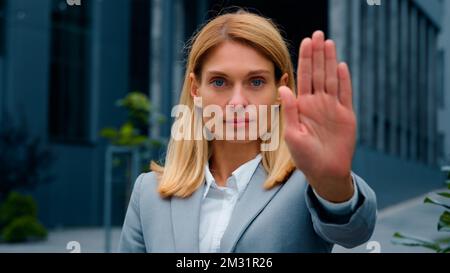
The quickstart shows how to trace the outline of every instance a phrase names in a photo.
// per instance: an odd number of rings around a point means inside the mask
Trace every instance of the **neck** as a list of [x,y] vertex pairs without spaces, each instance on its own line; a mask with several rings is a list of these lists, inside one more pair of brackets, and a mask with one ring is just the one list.
[[232,172],[244,163],[254,158],[260,151],[260,141],[255,141],[248,143],[234,143],[225,141],[213,140],[211,144],[212,153],[209,164],[211,172],[218,186],[226,186],[226,181],[229,176],[231,176]]

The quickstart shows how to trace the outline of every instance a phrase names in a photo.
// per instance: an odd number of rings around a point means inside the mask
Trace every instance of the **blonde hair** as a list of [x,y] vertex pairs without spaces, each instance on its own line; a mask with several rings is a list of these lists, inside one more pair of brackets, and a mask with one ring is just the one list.
[[[295,90],[293,67],[287,45],[276,26],[271,20],[245,11],[240,11],[233,13],[223,14],[210,21],[193,36],[188,57],[184,81],[179,104],[188,106],[192,111],[194,107],[194,102],[190,92],[190,84],[189,75],[193,72],[196,77],[200,77],[203,61],[208,52],[225,41],[234,41],[243,43],[255,49],[274,63],[276,80],[278,81],[285,72],[288,76],[287,86]],[[204,137],[200,140],[175,140],[171,138],[168,145],[164,167],[152,161],[149,168],[156,173],[159,181],[158,190],[162,197],[169,197],[174,196],[183,198],[189,196],[204,183],[204,167],[209,158],[211,152],[207,141]],[[295,168],[283,136],[283,114],[281,109],[277,125],[279,129],[279,144],[278,149],[271,151],[262,151],[262,163],[268,175],[263,187],[269,189],[285,181]],[[179,118],[189,118],[188,123],[194,124],[193,116],[187,117],[183,116]]]

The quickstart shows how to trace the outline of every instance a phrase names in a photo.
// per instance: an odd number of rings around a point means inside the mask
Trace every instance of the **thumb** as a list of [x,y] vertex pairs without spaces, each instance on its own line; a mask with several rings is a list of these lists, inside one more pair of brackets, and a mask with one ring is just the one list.
[[298,123],[297,101],[295,96],[291,89],[285,86],[282,86],[278,88],[281,99],[281,103],[286,122],[288,126],[291,125]]

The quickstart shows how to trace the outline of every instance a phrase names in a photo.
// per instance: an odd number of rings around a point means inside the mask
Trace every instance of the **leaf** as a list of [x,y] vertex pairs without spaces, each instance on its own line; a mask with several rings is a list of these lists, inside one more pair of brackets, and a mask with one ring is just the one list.
[[418,247],[424,247],[439,252],[441,249],[439,245],[439,244],[429,240],[417,237],[411,236],[402,235],[401,233],[397,232],[393,235],[394,239],[392,243],[400,245]]
[[160,140],[156,139],[150,139],[149,142],[150,145],[156,147],[161,147],[163,144]]
[[117,137],[117,130],[114,128],[106,127],[108,128],[103,128],[100,132],[100,136],[105,137],[103,138],[113,139]]
[[430,244],[435,244],[435,242],[431,241],[431,240],[415,236],[401,234],[400,232],[395,232],[393,235],[394,238],[400,239],[404,239],[414,241],[415,243]]
[[125,98],[121,99],[116,102],[116,105],[120,107],[124,107],[131,111],[140,111],[147,112],[147,114],[150,110],[150,102],[147,96],[144,94],[138,91],[133,91],[128,94]]
[[121,137],[128,137],[132,135],[133,133],[134,128],[132,124],[128,122],[126,123],[121,127],[120,132]]
[[450,212],[448,211],[446,211],[442,213],[439,219],[438,226],[438,230],[441,231],[445,231],[450,232]]
[[143,143],[148,140],[147,136],[141,136],[140,135],[133,137],[130,141],[130,145],[139,145]]
[[449,245],[450,247],[450,236],[448,237],[440,238],[435,240],[435,242],[440,244],[441,245]]
[[424,200],[424,203],[428,203],[438,205],[443,207],[447,209],[450,209],[450,205],[445,204],[441,202],[434,200],[428,197],[427,196]]
[[441,193],[437,193],[437,194],[446,198],[450,198],[450,193],[448,192],[439,192]]

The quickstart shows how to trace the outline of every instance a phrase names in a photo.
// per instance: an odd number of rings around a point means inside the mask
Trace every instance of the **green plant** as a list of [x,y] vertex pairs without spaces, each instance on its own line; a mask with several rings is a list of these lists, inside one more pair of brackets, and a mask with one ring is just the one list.
[[37,219],[37,205],[33,198],[16,192],[11,192],[0,207],[0,233],[4,242],[17,242],[40,239],[45,239],[47,235],[47,232],[45,228]]
[[4,229],[2,233],[3,240],[6,242],[12,243],[25,241],[32,240],[41,240],[47,238],[47,232],[44,226],[38,222],[37,218],[27,215],[29,216],[23,216],[15,219],[8,225]]
[[136,91],[135,92],[131,92],[124,98],[117,101],[116,105],[127,110],[127,121],[118,128],[110,127],[103,128],[100,132],[101,136],[109,140],[111,144],[119,146],[129,146],[133,147],[140,146],[148,146],[148,147],[161,145],[161,143],[157,140],[149,138],[147,130],[149,123],[149,118],[150,114],[154,115],[157,122],[161,123],[165,121],[164,117],[155,111],[146,95]]
[[[450,253],[450,236],[448,236],[443,239],[435,240],[431,240],[408,235],[401,234],[400,232],[396,232],[393,236],[393,243],[407,246],[418,247],[422,247],[427,248],[439,253]],[[440,232],[450,232],[450,204],[428,197],[424,199],[424,204],[432,204],[443,207],[445,210],[440,216],[437,225],[437,230]],[[450,198],[450,192],[447,191],[436,193],[440,196],[447,199]],[[450,190],[450,173],[449,171],[446,183],[449,190]]]
[[127,96],[122,99],[119,99],[116,103],[117,106],[122,107],[128,110],[128,117],[131,122],[136,125],[145,125],[148,120],[149,113],[153,111],[153,108],[150,101],[146,95],[137,91],[133,91],[135,92],[130,92]]
[[138,133],[135,129],[132,123],[128,122],[122,125],[119,129],[111,128],[110,127],[102,129],[101,136],[110,140],[113,145],[122,146],[138,146],[145,143],[147,141],[147,137]]
[[54,160],[54,156],[48,147],[38,138],[32,136],[27,128],[26,122],[23,117],[20,123],[12,119],[8,113],[4,113],[0,121],[0,175],[1,179],[0,188],[0,203],[11,191],[19,189],[32,189],[39,185],[47,183],[52,181],[52,177],[49,171]]
[[0,207],[0,229],[10,223],[16,218],[24,216],[28,216],[37,217],[37,207],[35,202],[31,196],[25,196],[20,194],[16,192],[11,192],[8,196],[5,201]]

